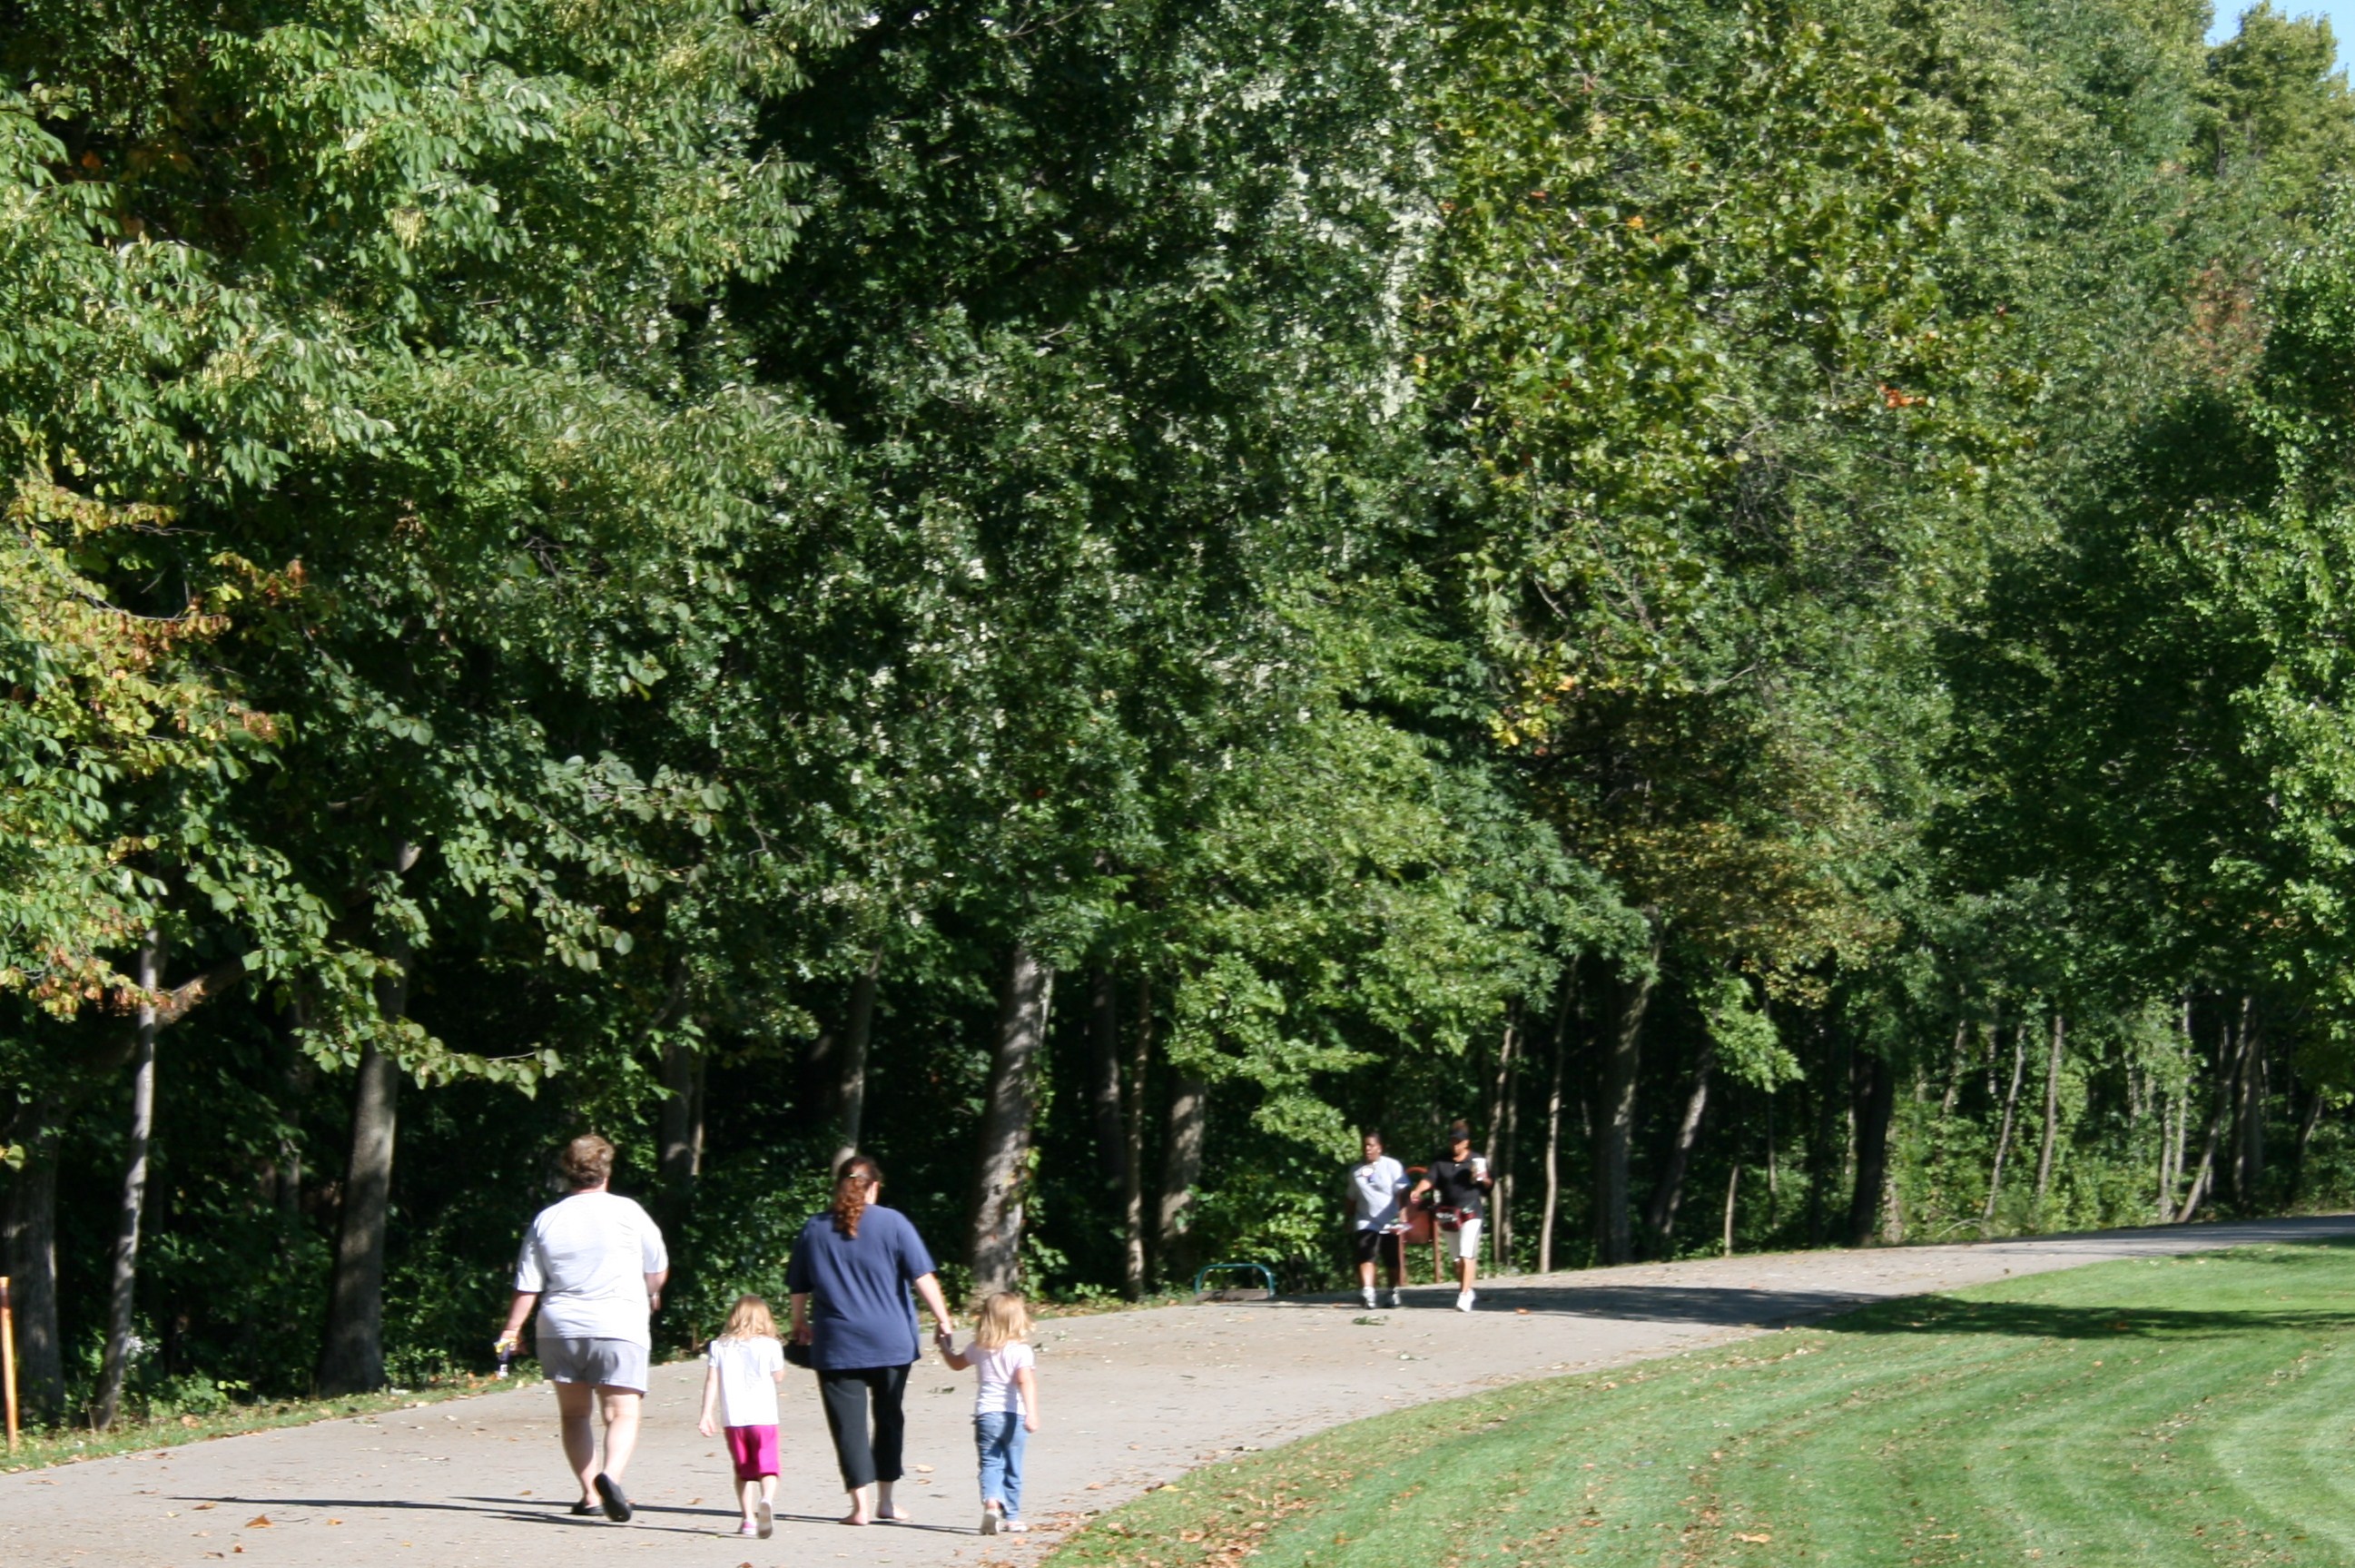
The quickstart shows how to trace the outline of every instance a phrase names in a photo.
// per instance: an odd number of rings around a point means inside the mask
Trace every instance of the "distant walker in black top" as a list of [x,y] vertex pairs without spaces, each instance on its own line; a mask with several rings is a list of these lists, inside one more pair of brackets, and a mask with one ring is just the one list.
[[1459,1120],[1449,1128],[1447,1153],[1433,1161],[1425,1176],[1414,1186],[1409,1201],[1422,1201],[1425,1193],[1432,1193],[1440,1237],[1449,1241],[1456,1263],[1459,1288],[1455,1305],[1458,1311],[1472,1312],[1476,1298],[1474,1287],[1485,1217],[1486,1198],[1494,1184],[1485,1157],[1472,1153],[1469,1126]]

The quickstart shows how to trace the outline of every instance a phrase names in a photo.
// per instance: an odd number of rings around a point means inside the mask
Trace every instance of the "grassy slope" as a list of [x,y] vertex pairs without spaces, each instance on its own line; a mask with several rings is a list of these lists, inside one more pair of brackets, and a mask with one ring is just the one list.
[[1549,1381],[1371,1420],[1196,1475],[1098,1520],[1053,1555],[1051,1568],[1177,1568],[1251,1558],[1252,1568],[1474,1568],[1482,1564],[1871,1564],[2350,1563],[2355,1550],[2355,1248],[2264,1247],[2184,1259],[2112,1264],[1872,1307],[1828,1324],[1595,1375]]

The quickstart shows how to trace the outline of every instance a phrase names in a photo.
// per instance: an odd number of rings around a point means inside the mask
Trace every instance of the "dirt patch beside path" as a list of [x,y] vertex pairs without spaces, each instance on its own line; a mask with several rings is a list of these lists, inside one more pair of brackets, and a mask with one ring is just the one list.
[[[702,1371],[694,1363],[657,1369],[630,1484],[641,1511],[630,1527],[572,1519],[549,1392],[538,1388],[0,1477],[0,1561],[21,1567],[240,1564],[574,1568],[586,1562],[670,1565],[974,1564],[1033,1559],[1055,1539],[1051,1527],[1018,1541],[979,1539],[970,1423],[972,1382],[927,1359],[910,1384],[910,1483],[902,1491],[919,1523],[852,1531],[830,1522],[842,1502],[811,1383],[798,1376],[788,1385],[778,1533],[767,1542],[735,1538],[732,1487],[721,1446],[694,1432]],[[1446,1288],[1417,1287],[1402,1310],[1366,1314],[1351,1297],[1177,1307],[1048,1321],[1038,1337],[1045,1424],[1031,1445],[1025,1510],[1042,1528],[1105,1508],[1214,1457],[1398,1407],[1529,1378],[1665,1354],[1829,1315],[1863,1302],[2098,1262],[2258,1243],[2355,1239],[2355,1215],[1928,1247],[1764,1255],[1500,1280],[1482,1286],[1477,1312],[1457,1315]]]

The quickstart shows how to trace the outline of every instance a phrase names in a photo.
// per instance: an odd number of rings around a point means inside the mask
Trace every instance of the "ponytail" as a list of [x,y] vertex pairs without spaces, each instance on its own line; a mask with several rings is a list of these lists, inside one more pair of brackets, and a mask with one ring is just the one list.
[[838,1168],[831,1208],[835,1227],[845,1239],[856,1239],[862,1212],[868,1202],[868,1189],[871,1184],[879,1184],[884,1178],[879,1164],[870,1157],[861,1155],[847,1158]]

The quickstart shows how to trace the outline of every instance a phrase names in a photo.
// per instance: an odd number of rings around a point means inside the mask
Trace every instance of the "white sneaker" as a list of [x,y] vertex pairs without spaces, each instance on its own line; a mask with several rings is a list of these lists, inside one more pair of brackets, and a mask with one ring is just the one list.
[[1388,1292],[1386,1305],[1389,1309],[1400,1309],[1401,1306],[1401,1291],[1394,1288]]
[[1361,1299],[1363,1307],[1369,1310],[1375,1309],[1377,1303],[1376,1293],[1372,1287],[1366,1287],[1361,1290]]
[[1468,1313],[1473,1310],[1476,1293],[1469,1289],[1459,1292],[1455,1304],[1456,1311]]
[[980,1533],[985,1536],[994,1536],[999,1533],[1003,1521],[999,1508],[994,1504],[986,1506],[980,1527]]

